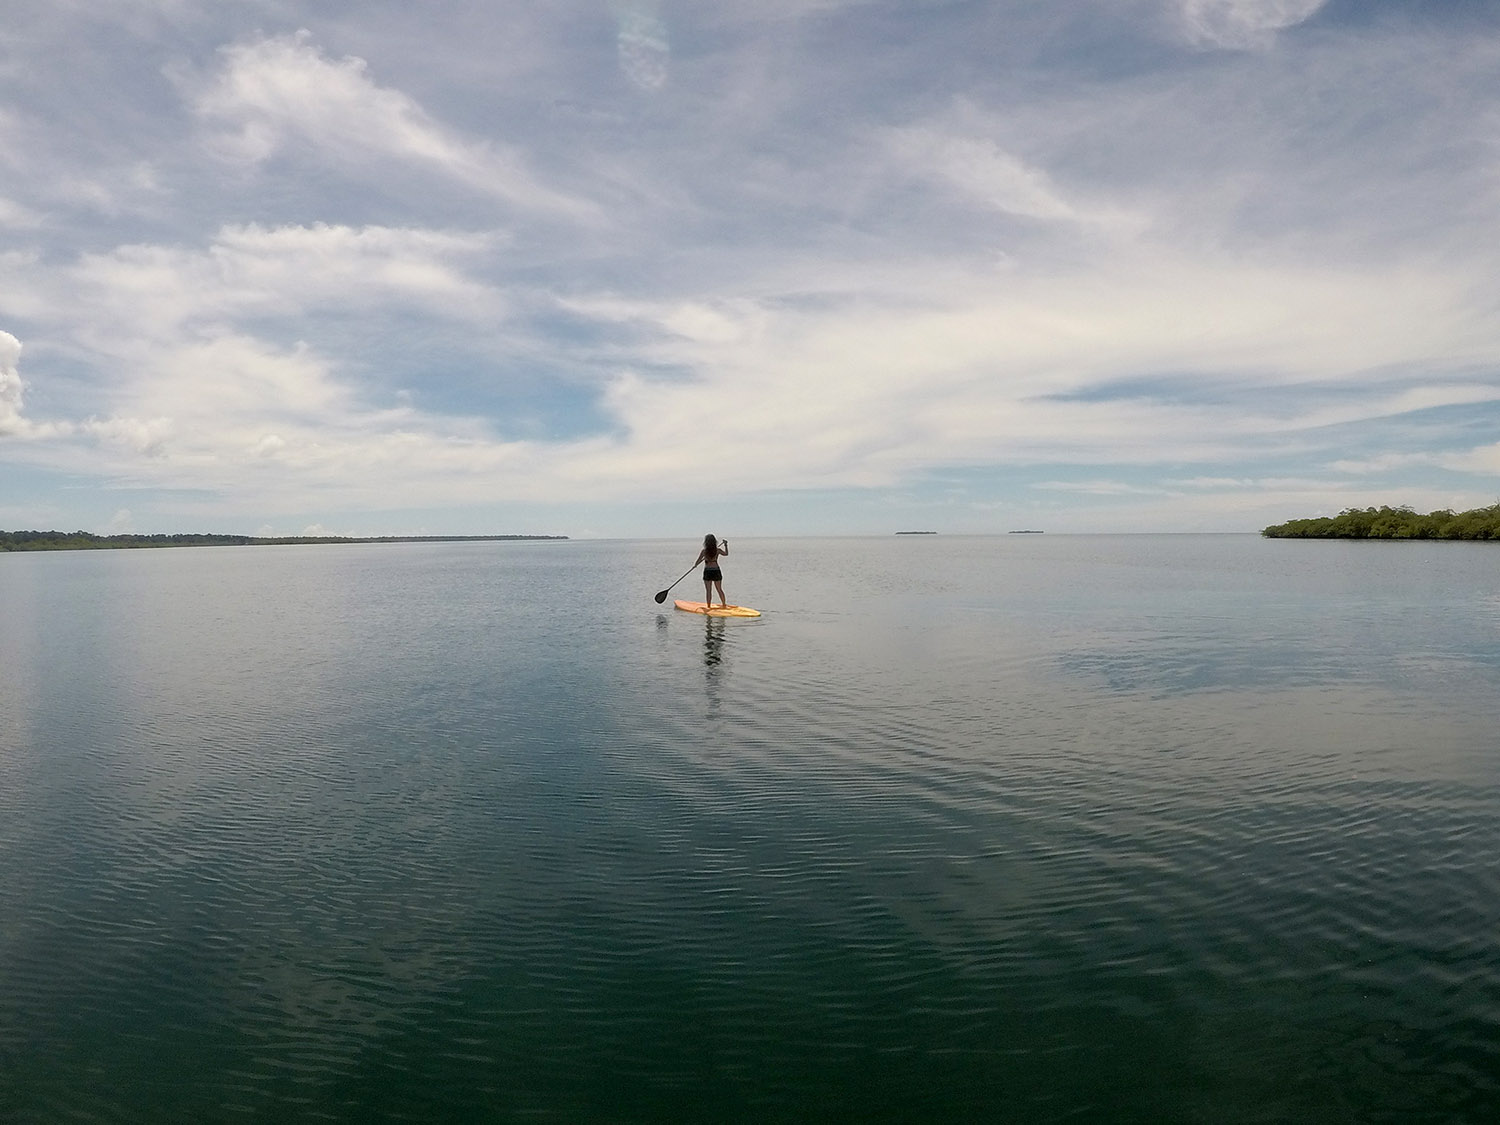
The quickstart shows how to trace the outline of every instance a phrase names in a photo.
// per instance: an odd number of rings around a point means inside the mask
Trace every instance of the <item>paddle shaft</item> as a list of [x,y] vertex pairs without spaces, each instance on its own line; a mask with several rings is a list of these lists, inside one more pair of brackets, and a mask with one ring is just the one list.
[[696,568],[697,564],[696,561],[693,566],[664,590],[658,592],[655,596],[655,601],[660,604],[664,602],[671,589]]

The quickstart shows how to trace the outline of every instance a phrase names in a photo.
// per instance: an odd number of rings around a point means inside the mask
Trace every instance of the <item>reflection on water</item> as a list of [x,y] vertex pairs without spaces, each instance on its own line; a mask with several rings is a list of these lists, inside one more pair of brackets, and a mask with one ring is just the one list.
[[707,714],[711,718],[717,718],[721,713],[721,699],[720,690],[723,670],[721,666],[725,636],[725,620],[704,616],[704,630],[703,657],[705,688],[709,705]]
[[704,662],[706,670],[713,671],[720,663],[723,656],[724,634],[725,628],[724,619],[718,619],[711,617],[705,617]]
[[[610,1120],[1488,1120],[1500,1106],[1500,769],[1489,715],[1500,681],[1499,554],[1426,543],[1397,550],[1233,537],[1028,537],[736,542],[737,580],[766,615],[748,622],[661,612],[650,599],[682,555],[674,544],[504,543],[0,556],[0,1110],[5,1121],[344,1118]],[[596,611],[556,613],[580,567],[602,576]],[[835,549],[849,564],[833,577],[808,564]]]

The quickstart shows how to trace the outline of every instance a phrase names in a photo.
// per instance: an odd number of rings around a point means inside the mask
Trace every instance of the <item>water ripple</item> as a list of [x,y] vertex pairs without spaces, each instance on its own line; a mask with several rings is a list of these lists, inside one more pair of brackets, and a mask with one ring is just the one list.
[[561,617],[550,610],[577,565],[613,574],[620,606],[673,571],[655,545],[566,545],[562,557],[522,548],[66,560],[56,576],[26,571],[26,639],[0,642],[0,785],[0,1109],[6,1120],[443,1119],[737,1119],[1484,1120],[1500,1103],[1500,833],[1492,732],[1493,642],[1438,604],[1435,633],[1347,598],[1312,642],[1292,628],[1327,576],[1265,577],[1199,545],[1188,564],[1137,543],[1134,568],[1076,571],[1063,546],[962,541],[949,560],[965,573],[1004,572],[995,601],[905,568],[933,563],[933,544],[863,547],[852,594],[794,580],[817,551],[766,548],[765,568],[794,593],[755,622],[706,622],[652,610]]

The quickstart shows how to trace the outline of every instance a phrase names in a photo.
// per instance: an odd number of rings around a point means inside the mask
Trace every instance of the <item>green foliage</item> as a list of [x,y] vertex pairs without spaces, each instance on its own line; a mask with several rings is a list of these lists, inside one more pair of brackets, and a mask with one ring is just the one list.
[[262,538],[255,535],[209,535],[205,534],[149,535],[97,535],[90,531],[0,531],[0,550],[93,550],[132,549],[136,547],[206,547],[285,546],[298,543],[469,543],[480,540],[510,540],[514,538],[567,538],[567,535],[373,535],[367,538],[353,538],[340,535],[284,535],[274,538]]
[[100,536],[83,530],[66,533],[55,531],[28,531],[0,532],[0,550],[11,551],[64,550],[220,545],[243,545],[256,541],[247,536],[203,534],[188,534],[120,535]]
[[260,537],[195,533],[99,536],[85,531],[66,533],[55,531],[0,531],[0,551],[33,551],[152,548],[190,546],[290,545],[297,544],[484,541],[501,540],[565,540],[567,536],[533,535],[424,536],[388,536],[361,538],[341,537]]
[[1261,535],[1274,538],[1424,539],[1475,540],[1500,540],[1500,501],[1490,506],[1460,513],[1444,509],[1421,515],[1409,507],[1352,508],[1342,511],[1338,516],[1295,520],[1265,528]]

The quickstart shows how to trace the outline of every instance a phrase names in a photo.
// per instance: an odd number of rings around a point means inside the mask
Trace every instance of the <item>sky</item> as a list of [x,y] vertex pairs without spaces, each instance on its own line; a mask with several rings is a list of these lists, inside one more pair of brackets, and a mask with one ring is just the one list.
[[1477,0],[539,0],[8,0],[0,32],[0,528],[272,534],[563,534],[578,537],[939,533],[1253,531],[1272,522],[1381,503],[1464,510],[1500,499],[1500,4]]

